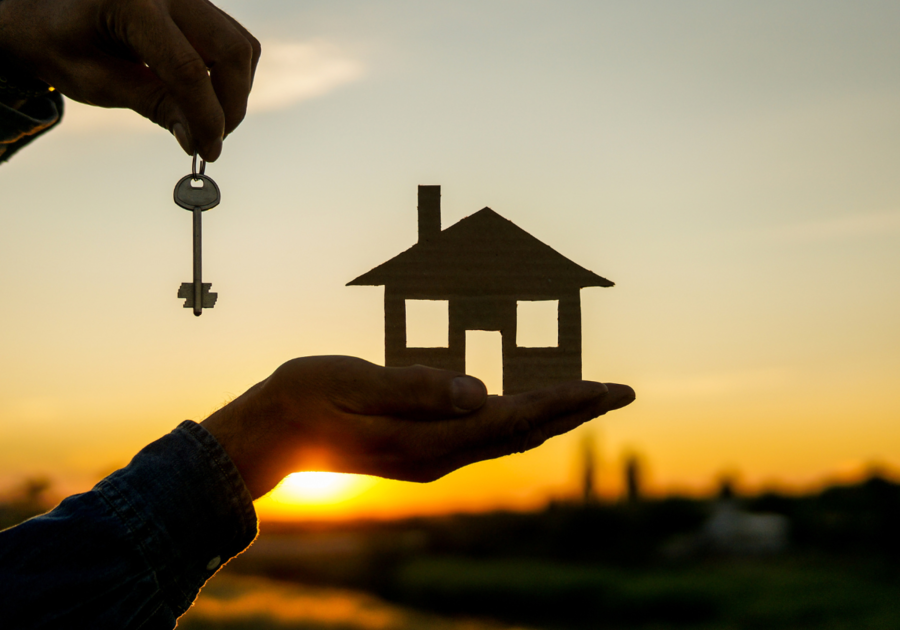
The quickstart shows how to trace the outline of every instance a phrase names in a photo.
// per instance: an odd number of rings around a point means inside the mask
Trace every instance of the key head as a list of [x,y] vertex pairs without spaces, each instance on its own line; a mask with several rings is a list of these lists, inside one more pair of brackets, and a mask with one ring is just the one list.
[[201,174],[193,175],[184,176],[177,184],[174,190],[174,200],[176,204],[187,210],[198,208],[205,211],[218,205],[220,201],[220,192],[217,185],[210,177]]

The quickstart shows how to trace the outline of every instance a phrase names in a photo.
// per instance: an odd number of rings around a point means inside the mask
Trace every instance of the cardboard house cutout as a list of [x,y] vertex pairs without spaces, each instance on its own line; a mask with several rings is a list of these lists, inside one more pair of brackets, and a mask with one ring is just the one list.
[[[582,358],[580,288],[593,286],[612,287],[614,283],[576,264],[487,207],[441,231],[440,186],[418,186],[418,242],[409,249],[348,283],[352,285],[384,286],[385,320],[385,365],[398,367],[419,364],[465,373],[466,330],[500,331],[502,339],[503,394],[510,395],[582,378]],[[435,348],[407,347],[406,300],[448,300],[449,330],[447,347]],[[517,301],[558,301],[558,345],[554,347],[517,347]]]

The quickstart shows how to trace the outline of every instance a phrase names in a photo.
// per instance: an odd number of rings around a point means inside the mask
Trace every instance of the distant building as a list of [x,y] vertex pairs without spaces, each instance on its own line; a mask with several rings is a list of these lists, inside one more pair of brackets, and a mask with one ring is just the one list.
[[702,547],[716,553],[731,555],[766,555],[780,553],[788,548],[789,522],[786,516],[775,514],[755,514],[741,510],[734,499],[719,499],[714,506],[713,513],[702,529],[699,535]]

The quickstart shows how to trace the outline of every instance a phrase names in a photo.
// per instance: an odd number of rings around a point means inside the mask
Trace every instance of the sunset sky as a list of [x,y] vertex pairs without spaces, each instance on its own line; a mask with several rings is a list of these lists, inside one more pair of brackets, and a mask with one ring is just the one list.
[[362,1],[229,0],[218,3],[262,40],[263,55],[247,118],[208,171],[222,190],[222,204],[204,216],[204,278],[220,296],[216,308],[195,319],[174,294],[191,276],[191,216],[172,203],[172,189],[191,164],[168,133],[130,112],[98,110],[71,102],[63,124],[0,168],[3,220],[0,241],[0,493],[28,475],[49,475],[64,492],[84,490],[187,417],[198,421],[296,355],[347,354],[384,362],[382,287],[345,287],[347,282],[412,245],[416,239],[416,185],[441,184],[444,228],[487,206],[584,267],[616,282],[615,288],[582,290],[584,379],[630,383],[639,396],[633,405],[525,454],[473,466],[427,486],[368,479],[297,479],[258,506],[263,517],[381,516],[501,507],[526,508],[578,492],[580,451],[587,438],[597,445],[602,491],[616,494],[623,454],[640,453],[654,491],[707,491],[721,472],[736,473],[748,490],[773,485],[797,487],[855,474],[874,462],[900,469],[900,6],[897,2],[609,2],[597,0]]

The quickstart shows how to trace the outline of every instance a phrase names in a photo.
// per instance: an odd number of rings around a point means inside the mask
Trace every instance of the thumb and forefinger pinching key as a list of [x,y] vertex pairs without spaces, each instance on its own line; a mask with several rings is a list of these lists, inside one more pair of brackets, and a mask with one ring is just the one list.
[[193,281],[181,284],[177,296],[185,300],[184,308],[192,308],[195,316],[202,315],[202,309],[214,307],[218,295],[210,291],[211,283],[202,283],[202,212],[218,206],[220,199],[220,190],[212,179],[204,174],[205,162],[201,157],[199,172],[197,168],[198,157],[195,153],[192,166],[192,173],[182,178],[176,185],[174,192],[174,200],[177,205],[192,212],[193,218]]

